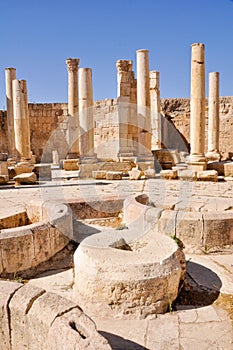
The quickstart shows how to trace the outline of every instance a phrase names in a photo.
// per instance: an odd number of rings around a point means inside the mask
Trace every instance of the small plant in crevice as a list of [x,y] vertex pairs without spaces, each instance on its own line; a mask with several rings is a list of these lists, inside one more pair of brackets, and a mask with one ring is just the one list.
[[123,224],[119,226],[115,229],[117,230],[121,230],[128,229],[128,225],[127,227],[126,224]]
[[170,238],[174,240],[179,247],[179,248],[184,249],[185,247],[182,241],[174,234],[169,236],[171,237]]

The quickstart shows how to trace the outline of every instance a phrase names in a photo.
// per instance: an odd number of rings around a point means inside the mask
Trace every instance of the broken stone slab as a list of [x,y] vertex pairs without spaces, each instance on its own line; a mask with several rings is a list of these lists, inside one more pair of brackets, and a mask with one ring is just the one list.
[[137,168],[139,167],[136,167],[132,168],[132,170],[128,171],[129,176],[130,180],[139,180],[143,174],[143,172],[142,171]]
[[92,177],[95,179],[106,179],[106,171],[98,170],[94,171],[92,171]]
[[8,305],[10,300],[13,295],[22,285],[21,283],[15,282],[4,281],[0,281],[0,349],[3,350],[8,350],[12,349],[11,344],[11,336],[8,311]]
[[29,173],[23,173],[15,176],[13,179],[15,182],[15,186],[25,185],[30,184],[36,184],[37,180],[36,174],[33,172]]
[[49,350],[61,350],[65,348],[67,350],[86,350],[93,349],[110,350],[111,348],[107,340],[97,332],[95,323],[85,314],[77,307],[67,312],[56,318],[49,330],[47,342],[47,346]]
[[122,172],[108,171],[106,173],[106,180],[121,180],[122,178],[122,174],[123,176]]
[[197,174],[197,181],[208,181],[217,182],[218,180],[218,172],[215,170],[206,170],[204,171],[198,171]]
[[28,284],[24,284],[20,289],[19,288],[13,296],[9,304],[10,315],[11,327],[11,339],[12,349],[22,350],[28,348],[28,329],[30,326],[27,322],[27,315],[35,300],[45,293],[45,290]]
[[163,170],[160,172],[160,176],[162,179],[169,180],[176,179],[178,178],[178,174],[177,170]]
[[28,162],[20,162],[16,164],[14,168],[16,175],[19,175],[25,173],[31,173],[33,171],[34,167],[34,165]]

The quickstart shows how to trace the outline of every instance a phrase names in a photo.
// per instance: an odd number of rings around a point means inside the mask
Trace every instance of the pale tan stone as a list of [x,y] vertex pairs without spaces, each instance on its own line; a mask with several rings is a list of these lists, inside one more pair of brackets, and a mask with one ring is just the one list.
[[178,174],[177,170],[163,170],[161,171],[160,172],[160,177],[163,179],[169,180],[176,179],[178,178]]
[[122,178],[122,172],[112,171],[107,171],[106,174],[106,180],[121,180]]
[[200,181],[210,181],[217,182],[218,180],[218,172],[215,170],[208,170],[204,171],[201,171],[197,172],[197,180]]
[[71,158],[77,158],[80,152],[79,145],[79,121],[78,114],[79,110],[78,91],[78,67],[80,60],[76,58],[67,58],[66,62],[68,74],[68,110],[69,120],[67,134],[67,142],[69,147],[68,156]]
[[16,175],[13,179],[15,182],[15,186],[18,186],[24,184],[35,184],[37,181],[37,177],[35,173],[33,172],[31,173],[22,173],[18,175]]
[[130,181],[131,180],[139,180],[143,174],[143,172],[142,171],[137,168],[139,167],[136,167],[132,168],[132,170],[128,171]]
[[92,79],[92,72],[91,68],[80,68],[79,71],[79,112],[80,134],[80,157],[87,157],[94,156],[94,130],[93,107],[93,102]]
[[50,181],[52,177],[51,166],[50,164],[35,164],[33,171],[36,175],[38,179],[44,181],[42,180]]
[[209,74],[209,94],[208,105],[209,109],[208,116],[208,150],[206,154],[207,159],[212,161],[216,161],[220,160],[219,143],[219,76],[219,72],[212,72],[210,73]]
[[150,82],[150,95],[151,117],[151,134],[152,132],[151,148],[152,150],[161,149],[162,136],[161,131],[161,119],[160,112],[161,114],[160,101],[160,92],[159,88],[160,84],[160,73],[157,71],[150,71],[150,76],[149,74]]
[[197,162],[205,162],[204,150],[205,132],[205,67],[204,48],[204,44],[198,43],[192,44],[191,78],[191,92],[190,109],[191,113],[190,118],[190,145],[191,149],[190,154],[190,163]]
[[14,68],[6,68],[5,71],[6,94],[7,112],[7,129],[8,139],[9,147],[8,145],[9,153],[10,157],[14,156],[15,157],[16,156],[15,141],[14,123],[13,104],[13,92],[12,81],[16,79],[16,69]]
[[92,177],[95,179],[106,179],[106,171],[100,170],[95,170],[97,171],[92,171]]
[[19,162],[15,165],[14,170],[15,174],[18,175],[22,174],[23,173],[29,173],[33,172],[34,168],[34,165],[28,162]]
[[75,170],[79,170],[78,160],[76,159],[67,159],[63,160],[63,169],[67,171]]
[[191,181],[196,181],[197,179],[197,171],[188,169],[189,170],[180,170],[179,174],[179,178],[180,180]]
[[228,164],[228,162],[224,164],[224,176],[227,177],[233,177],[233,162],[229,162]]
[[26,82],[25,80],[13,80],[13,95],[14,117],[14,123],[15,141],[15,145],[17,153],[18,160],[24,159],[28,160],[31,156],[30,145],[30,135],[28,115],[28,106],[26,100],[27,99]]

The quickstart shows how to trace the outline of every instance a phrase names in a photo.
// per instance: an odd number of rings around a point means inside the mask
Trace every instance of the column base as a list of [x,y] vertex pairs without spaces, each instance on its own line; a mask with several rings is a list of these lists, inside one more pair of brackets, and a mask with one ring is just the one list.
[[207,169],[207,163],[206,161],[198,162],[190,161],[186,164],[188,164],[188,168],[189,170],[198,171],[203,171]]
[[220,161],[221,157],[220,153],[217,151],[208,151],[205,155],[206,159],[209,161]]
[[88,156],[84,156],[82,157],[81,155],[78,161],[79,164],[92,164],[98,162],[97,156],[95,153],[94,155]]
[[80,155],[79,154],[78,152],[71,152],[67,154],[66,159],[78,159]]

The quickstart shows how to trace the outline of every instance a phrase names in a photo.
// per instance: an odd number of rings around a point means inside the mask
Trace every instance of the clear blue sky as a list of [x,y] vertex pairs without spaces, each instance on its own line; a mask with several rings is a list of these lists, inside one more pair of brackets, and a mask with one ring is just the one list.
[[88,0],[0,0],[0,11],[1,15],[0,28],[1,49],[0,62],[0,110],[5,106],[5,84],[4,71],[5,67],[15,67],[17,71],[17,79],[27,79],[29,102],[67,102],[67,75],[65,61],[67,57],[80,58],[80,67],[91,67],[93,71],[94,100],[116,97],[116,71],[115,64],[117,59],[133,59],[135,68],[135,53],[137,49],[149,49],[150,69],[160,70],[161,79],[161,97],[189,97],[190,89],[190,47],[192,43],[201,42],[205,44],[206,64],[206,75],[212,71],[219,71],[221,84],[220,91],[221,95],[233,95],[233,1],[228,0]]

